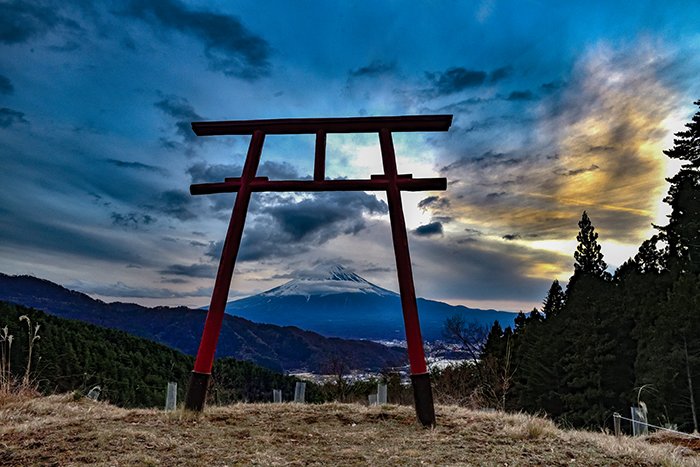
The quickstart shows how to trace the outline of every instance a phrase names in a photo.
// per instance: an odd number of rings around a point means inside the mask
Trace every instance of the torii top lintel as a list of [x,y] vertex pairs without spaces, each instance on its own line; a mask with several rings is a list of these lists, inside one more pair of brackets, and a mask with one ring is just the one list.
[[[242,177],[226,178],[224,182],[193,184],[190,188],[191,195],[199,195],[228,192],[238,192],[243,184],[252,192],[274,191],[281,192],[350,191],[386,191],[390,185],[396,185],[399,190],[408,191],[445,190],[447,185],[446,178],[424,178],[414,179],[408,174],[399,175],[396,171],[396,163],[393,151],[381,150],[385,170],[384,174],[374,175],[368,180],[352,180],[348,179],[332,180],[325,179],[325,159],[326,133],[379,133],[382,140],[382,132],[390,141],[392,132],[447,131],[452,124],[452,115],[420,115],[412,116],[355,117],[347,118],[314,118],[193,122],[191,127],[198,136],[213,135],[251,135],[259,131],[262,135],[273,134],[316,134],[315,162],[313,180],[270,180],[266,177],[255,177],[255,171],[246,171]],[[257,162],[252,165],[257,168]]]
[[249,135],[258,130],[266,134],[312,134],[320,132],[327,133],[369,133],[378,132],[383,129],[396,132],[447,131],[451,125],[453,115],[435,115],[397,116],[367,117],[323,118],[272,119],[260,120],[193,122],[191,127],[197,136],[224,135]]

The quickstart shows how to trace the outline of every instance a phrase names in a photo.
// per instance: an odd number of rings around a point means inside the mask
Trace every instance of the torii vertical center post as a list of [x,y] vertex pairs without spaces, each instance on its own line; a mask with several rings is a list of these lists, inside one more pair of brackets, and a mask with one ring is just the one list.
[[[425,191],[446,190],[447,182],[445,178],[414,178],[410,175],[398,174],[392,136],[392,132],[448,131],[452,121],[452,115],[426,115],[420,116],[298,119],[198,122],[191,123],[193,130],[199,136],[226,135],[252,135],[244,167],[241,176],[214,183],[192,184],[189,191],[193,195],[233,192],[237,193],[221,256],[215,284],[185,402],[186,409],[197,411],[203,410],[216,348],[250,199],[252,192],[385,191],[387,195],[392,236],[395,255],[417,417],[424,426],[435,425],[434,408],[429,374],[427,369],[419,322],[405,220],[402,206],[401,191]],[[377,133],[379,137],[384,174],[373,175],[368,179],[354,179],[326,180],[325,175],[326,137],[328,133]],[[256,177],[264,140],[267,134],[316,134],[314,174],[313,180],[270,180],[266,177]]]

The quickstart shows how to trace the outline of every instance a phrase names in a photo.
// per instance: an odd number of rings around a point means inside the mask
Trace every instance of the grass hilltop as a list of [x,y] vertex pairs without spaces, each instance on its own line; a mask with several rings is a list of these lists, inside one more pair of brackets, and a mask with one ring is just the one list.
[[64,395],[34,398],[12,397],[0,398],[0,465],[305,465],[310,464],[341,465],[700,465],[700,454],[688,448],[662,443],[656,438],[646,440],[615,437],[601,433],[559,430],[548,420],[527,415],[479,412],[452,406],[437,406],[438,427],[432,430],[421,429],[415,421],[413,408],[405,406],[368,407],[349,404],[239,404],[222,407],[209,407],[200,418],[179,411],[168,413],[153,409],[123,409],[104,403]]

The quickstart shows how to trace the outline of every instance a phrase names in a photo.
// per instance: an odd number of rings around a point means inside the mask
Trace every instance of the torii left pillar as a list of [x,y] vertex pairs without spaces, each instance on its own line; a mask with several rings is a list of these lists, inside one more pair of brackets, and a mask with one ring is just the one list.
[[[197,135],[252,134],[246,161],[240,178],[228,178],[222,183],[208,183],[191,185],[191,194],[205,194],[227,192],[237,193],[222,253],[213,293],[185,403],[187,409],[195,411],[203,410],[217,343],[224,316],[225,307],[252,192],[274,191],[285,192],[324,191],[386,191],[406,336],[417,419],[425,426],[434,426],[435,418],[430,378],[427,368],[420,329],[405,220],[402,207],[401,191],[446,190],[446,178],[413,179],[411,175],[398,175],[392,136],[392,131],[446,131],[451,124],[452,115],[378,117],[207,122],[192,123]],[[325,180],[325,146],[327,133],[355,133],[376,132],[379,136],[384,174],[374,175],[368,180]],[[310,134],[316,134],[314,180],[293,180],[271,181],[264,177],[255,177],[260,160],[265,134]]]

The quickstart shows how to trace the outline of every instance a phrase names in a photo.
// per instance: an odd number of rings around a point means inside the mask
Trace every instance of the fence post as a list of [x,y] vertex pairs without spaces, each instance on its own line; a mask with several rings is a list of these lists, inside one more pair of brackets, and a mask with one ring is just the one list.
[[379,383],[377,387],[377,404],[379,405],[383,405],[387,404],[387,384],[383,384]]
[[614,425],[614,432],[616,437],[622,436],[621,435],[621,416],[619,413],[615,412],[613,415]]
[[273,389],[273,402],[276,403],[281,403],[282,401],[282,391],[278,389]]
[[295,391],[294,402],[300,403],[304,403],[305,401],[305,389],[306,383],[304,382],[297,382],[295,387]]
[[172,411],[176,409],[177,401],[177,382],[168,382],[165,409],[167,411]]

